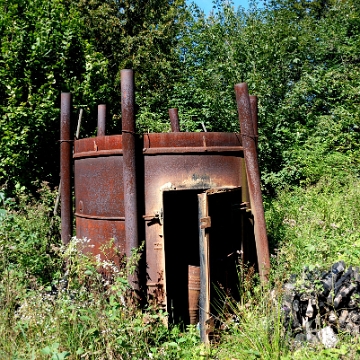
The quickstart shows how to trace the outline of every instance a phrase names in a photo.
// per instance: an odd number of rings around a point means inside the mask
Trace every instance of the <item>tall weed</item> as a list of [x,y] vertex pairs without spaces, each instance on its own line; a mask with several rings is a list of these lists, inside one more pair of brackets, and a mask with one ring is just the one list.
[[223,313],[221,319],[223,323],[222,327],[224,331],[221,335],[221,343],[217,354],[219,359],[279,359],[284,356],[289,352],[289,340],[283,327],[281,307],[281,290],[279,286],[275,286],[276,290],[271,290],[270,285],[260,285],[258,277],[254,275],[253,271],[245,266],[239,266],[239,281],[240,301],[235,301],[231,299],[227,298],[228,312]]

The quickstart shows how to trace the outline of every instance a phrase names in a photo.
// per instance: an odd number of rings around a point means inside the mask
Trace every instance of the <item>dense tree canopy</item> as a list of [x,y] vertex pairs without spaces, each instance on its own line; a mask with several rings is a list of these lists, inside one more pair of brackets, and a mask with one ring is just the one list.
[[49,180],[56,183],[58,178],[59,91],[72,91],[75,108],[85,107],[85,117],[82,130],[83,137],[95,132],[96,104],[108,103],[109,132],[119,132],[121,128],[119,84],[119,70],[132,67],[136,72],[137,116],[139,131],[168,131],[167,108],[178,106],[182,131],[200,131],[202,121],[210,131],[239,131],[233,87],[235,83],[247,81],[251,92],[259,96],[260,156],[264,183],[269,191],[288,184],[316,182],[323,174],[358,172],[360,114],[359,110],[360,74],[360,3],[354,0],[271,0],[259,9],[253,2],[248,10],[235,9],[225,1],[217,0],[211,16],[206,16],[194,5],[187,9],[183,0],[166,1],[162,0],[130,1],[68,0],[0,0],[0,183],[10,186],[18,182],[27,186],[34,180]]
[[121,129],[119,82],[119,71],[123,68],[135,68],[139,107],[145,103],[152,112],[163,105],[177,62],[175,50],[177,29],[182,22],[183,0],[111,1],[84,0],[77,2],[70,0],[0,0],[0,182],[11,188],[16,182],[28,186],[35,180],[47,180],[58,183],[59,100],[61,91],[72,91],[74,108],[85,107],[85,115],[82,131],[82,137],[94,133],[96,125],[96,106],[100,103],[108,103],[109,121],[109,131]]

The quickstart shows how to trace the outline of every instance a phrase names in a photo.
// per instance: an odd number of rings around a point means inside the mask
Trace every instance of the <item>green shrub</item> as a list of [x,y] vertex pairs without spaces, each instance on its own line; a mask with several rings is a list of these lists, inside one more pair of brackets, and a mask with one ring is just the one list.
[[59,248],[59,220],[57,216],[53,218],[49,216],[53,206],[55,193],[50,191],[45,182],[38,191],[39,201],[25,193],[25,188],[17,185],[15,191],[15,198],[5,198],[4,193],[1,193],[2,204],[0,206],[1,210],[0,225],[0,273],[14,270],[27,282],[34,280],[44,283],[50,282],[54,272],[58,271],[61,263],[57,252]]

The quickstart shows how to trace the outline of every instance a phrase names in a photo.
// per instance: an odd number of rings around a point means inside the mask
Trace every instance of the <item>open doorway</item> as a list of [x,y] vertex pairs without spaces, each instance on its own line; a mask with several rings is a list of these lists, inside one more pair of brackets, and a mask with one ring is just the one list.
[[169,317],[169,323],[182,323],[185,325],[190,324],[188,296],[189,298],[189,266],[199,267],[199,246],[198,223],[198,216],[197,193],[200,191],[190,190],[182,190],[178,191],[167,191],[163,193],[164,235],[165,261],[166,284],[167,306]]
[[[169,315],[169,323],[182,324],[186,325],[194,322],[192,316],[193,304],[189,303],[192,295],[191,282],[191,270],[200,266],[199,239],[199,219],[198,194],[203,193],[203,190],[179,190],[163,192],[164,240],[166,284],[167,308]],[[208,206],[208,214],[211,219],[211,226],[206,230],[209,235],[209,257],[210,309],[211,314],[217,315],[224,308],[223,300],[226,295],[231,296],[237,300],[239,296],[238,288],[239,282],[237,266],[241,258],[242,236],[242,210],[240,210],[241,198],[241,189],[233,189],[225,191],[212,192],[207,196]],[[200,293],[200,273],[198,279],[198,293]]]
[[242,228],[243,224],[242,220],[243,212],[240,208],[241,200],[241,192],[239,188],[234,190],[208,194],[208,213],[211,219],[211,228],[208,230],[209,234],[210,300],[210,313],[216,316],[226,310],[227,303],[225,298],[229,297],[239,301],[239,285],[238,266],[241,261],[242,255]]

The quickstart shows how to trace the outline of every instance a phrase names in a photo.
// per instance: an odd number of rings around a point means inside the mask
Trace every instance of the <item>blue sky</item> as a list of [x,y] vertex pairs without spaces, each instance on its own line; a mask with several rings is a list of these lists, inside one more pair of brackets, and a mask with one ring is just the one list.
[[[206,14],[209,14],[211,10],[213,5],[212,0],[187,0],[187,3],[195,2]],[[246,9],[248,8],[249,0],[233,0],[233,3],[236,9],[239,6],[241,6],[245,8]]]

